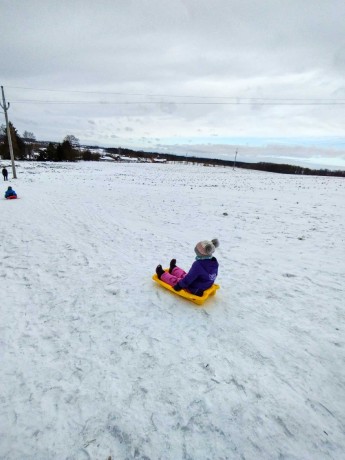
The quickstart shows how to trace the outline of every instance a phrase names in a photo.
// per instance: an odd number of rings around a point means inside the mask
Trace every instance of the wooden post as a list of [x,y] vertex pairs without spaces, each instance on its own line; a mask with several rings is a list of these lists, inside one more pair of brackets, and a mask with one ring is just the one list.
[[10,154],[12,166],[13,178],[15,179],[17,178],[16,173],[14,158],[12,141],[11,136],[10,128],[8,120],[7,111],[10,105],[11,104],[6,105],[5,97],[4,92],[3,86],[1,86],[3,104],[0,103],[0,106],[3,108],[5,116],[6,124],[8,139]]

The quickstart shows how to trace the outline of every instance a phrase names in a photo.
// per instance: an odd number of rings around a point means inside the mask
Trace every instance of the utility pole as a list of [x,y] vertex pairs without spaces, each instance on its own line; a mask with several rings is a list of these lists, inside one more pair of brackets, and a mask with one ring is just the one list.
[[237,156],[238,150],[239,149],[236,149],[234,163],[233,169],[235,169]]
[[2,98],[3,104],[0,103],[0,105],[4,111],[5,116],[6,124],[8,139],[10,154],[12,166],[13,178],[15,179],[17,178],[16,173],[14,158],[12,142],[11,136],[9,123],[8,120],[7,111],[10,106],[10,103],[6,104],[3,86],[1,86],[2,94]]

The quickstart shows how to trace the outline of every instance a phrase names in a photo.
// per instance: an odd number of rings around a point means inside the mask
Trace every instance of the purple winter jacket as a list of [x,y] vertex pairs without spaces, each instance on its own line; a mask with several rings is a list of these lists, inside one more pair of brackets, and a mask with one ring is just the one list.
[[213,285],[218,273],[218,268],[219,264],[216,258],[212,257],[211,259],[199,259],[194,262],[186,276],[182,279],[178,283],[181,288],[186,289],[191,292],[198,295],[202,295],[203,291],[209,288]]

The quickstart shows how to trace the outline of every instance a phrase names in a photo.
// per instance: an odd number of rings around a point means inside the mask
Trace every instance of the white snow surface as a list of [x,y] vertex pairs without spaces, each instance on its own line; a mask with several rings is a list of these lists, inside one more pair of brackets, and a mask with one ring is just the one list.
[[[225,459],[304,460],[345,459],[345,367],[344,288],[345,182],[343,178],[281,175],[247,170],[179,164],[79,163],[73,164],[19,163],[17,179],[2,184],[13,186],[21,199],[10,201],[1,199],[1,231],[0,270],[1,290],[0,459],[6,459],[147,459]],[[217,294],[199,307],[165,290],[151,279],[158,262],[167,267],[172,257],[187,270],[195,259],[194,246],[198,241],[217,237],[221,243],[215,254],[220,264]]]

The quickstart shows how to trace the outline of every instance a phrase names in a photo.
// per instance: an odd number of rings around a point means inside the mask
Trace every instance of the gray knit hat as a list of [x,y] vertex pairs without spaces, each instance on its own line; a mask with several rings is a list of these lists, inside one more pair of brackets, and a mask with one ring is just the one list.
[[219,245],[219,243],[218,239],[214,239],[210,241],[207,240],[201,241],[195,246],[194,250],[197,256],[200,257],[211,257],[215,250]]

